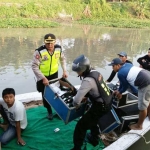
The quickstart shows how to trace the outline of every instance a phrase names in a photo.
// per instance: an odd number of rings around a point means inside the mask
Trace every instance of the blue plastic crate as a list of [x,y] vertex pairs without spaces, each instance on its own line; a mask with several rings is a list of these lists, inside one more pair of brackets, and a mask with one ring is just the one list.
[[50,84],[49,86],[45,86],[44,96],[47,101],[54,109],[58,115],[65,123],[66,124],[82,116],[84,113],[86,109],[86,103],[82,103],[80,107],[77,109],[74,107],[69,107],[60,96],[59,97],[51,87]]
[[108,113],[104,115],[100,118],[98,123],[100,130],[101,133],[108,133],[112,131],[121,125],[121,123],[114,109],[112,108]]

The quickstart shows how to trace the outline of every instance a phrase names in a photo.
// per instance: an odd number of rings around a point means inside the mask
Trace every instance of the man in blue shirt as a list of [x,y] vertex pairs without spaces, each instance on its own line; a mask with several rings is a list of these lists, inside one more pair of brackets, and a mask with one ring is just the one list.
[[112,60],[111,64],[108,65],[112,66],[114,71],[117,72],[118,72],[118,77],[120,82],[120,86],[118,90],[113,92],[120,100],[122,97],[122,93],[126,91],[130,85],[136,92],[137,87],[138,89],[138,107],[140,111],[139,114],[139,119],[137,123],[130,126],[130,129],[137,130],[141,130],[142,128],[143,122],[147,115],[148,114],[150,120],[150,72],[144,69],[134,66],[133,65],[128,63],[122,64],[122,61],[118,58],[116,58]]

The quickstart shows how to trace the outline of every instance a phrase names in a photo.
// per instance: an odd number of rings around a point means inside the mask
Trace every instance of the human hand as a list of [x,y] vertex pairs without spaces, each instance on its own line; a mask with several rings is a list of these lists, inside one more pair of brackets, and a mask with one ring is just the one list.
[[144,59],[142,59],[142,62],[146,62],[146,60]]
[[73,86],[70,86],[71,91],[74,92],[74,90],[75,90]]
[[68,71],[64,71],[62,76],[65,78],[67,78],[68,77],[67,72]]
[[119,99],[121,99],[122,98],[122,94],[118,91],[117,90],[113,92],[113,96],[114,95]]
[[17,141],[17,143],[23,146],[26,145],[25,141],[21,138],[20,137]]
[[82,102],[86,103],[84,102],[86,102],[88,98],[86,97],[85,96],[82,100]]
[[143,68],[143,66],[141,65],[138,66],[141,68]]
[[80,105],[75,105],[75,109],[79,109],[81,105],[79,104]]
[[45,86],[50,84],[49,83],[49,82],[47,78],[45,78],[47,77],[43,78],[43,83]]
[[9,125],[10,124],[0,124],[0,127],[5,131],[6,131]]

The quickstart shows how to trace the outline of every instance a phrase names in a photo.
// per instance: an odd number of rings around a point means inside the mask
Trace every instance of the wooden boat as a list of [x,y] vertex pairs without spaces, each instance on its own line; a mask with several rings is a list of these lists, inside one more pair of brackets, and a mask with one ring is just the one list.
[[[131,130],[128,132],[124,134],[120,137],[114,142],[105,148],[103,149],[106,150],[125,150],[127,149],[137,141],[150,130],[150,122],[148,118],[148,116],[144,121],[143,125],[143,129],[141,130]],[[32,102],[40,101],[42,98],[41,93],[37,92],[32,92],[30,93],[20,94],[15,96],[16,100],[18,100],[24,103],[28,103],[34,101]]]

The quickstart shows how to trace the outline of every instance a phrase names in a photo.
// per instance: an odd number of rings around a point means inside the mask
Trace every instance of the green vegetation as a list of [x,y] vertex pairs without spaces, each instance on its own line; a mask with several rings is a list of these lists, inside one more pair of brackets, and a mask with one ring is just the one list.
[[24,27],[28,28],[35,27],[53,27],[58,26],[58,22],[69,22],[87,24],[91,24],[103,26],[121,27],[134,28],[144,28],[150,27],[150,0],[129,0],[126,2],[106,2],[106,0],[31,0],[33,1],[27,0],[11,0],[7,2],[5,0],[1,0],[0,5],[0,19],[1,17],[0,26],[1,28],[12,27]]
[[60,24],[54,22],[50,22],[47,20],[38,19],[38,20],[27,18],[11,18],[9,19],[1,19],[0,22],[0,27],[3,28],[8,27],[12,27],[16,28],[18,27],[31,28],[50,27],[56,27]]

